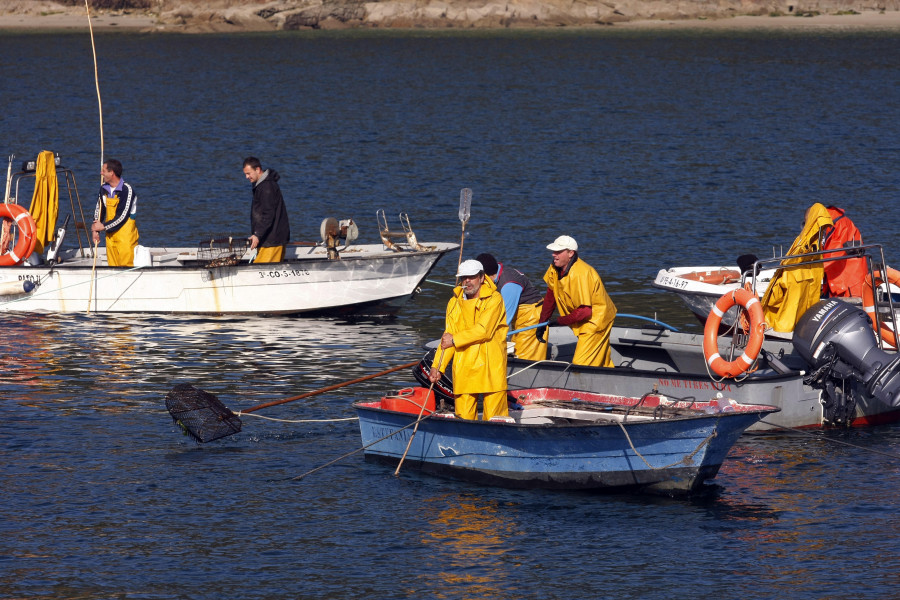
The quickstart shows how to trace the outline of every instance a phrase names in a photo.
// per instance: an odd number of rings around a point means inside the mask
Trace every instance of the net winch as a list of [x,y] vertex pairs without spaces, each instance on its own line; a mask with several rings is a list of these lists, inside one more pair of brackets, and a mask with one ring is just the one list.
[[[327,250],[329,260],[340,260],[339,253],[347,248],[358,236],[358,227],[352,219],[343,219],[339,221],[335,218],[329,217],[322,221],[320,228],[320,233],[323,243]],[[343,241],[343,246],[338,249],[338,245]]]

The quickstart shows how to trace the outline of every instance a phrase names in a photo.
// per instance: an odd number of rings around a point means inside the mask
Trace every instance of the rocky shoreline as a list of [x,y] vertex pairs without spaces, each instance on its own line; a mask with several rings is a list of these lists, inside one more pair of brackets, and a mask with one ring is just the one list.
[[[900,31],[900,0],[878,0],[874,3],[864,0],[761,0],[674,1],[640,0],[389,0],[370,2],[355,0],[246,0],[90,0],[91,27],[99,29],[123,29],[151,32],[202,33],[364,28],[468,29],[652,27],[808,29],[812,28],[845,30],[860,29]],[[0,29],[35,30],[63,30],[87,27],[87,12],[83,0],[8,0],[0,10]]]

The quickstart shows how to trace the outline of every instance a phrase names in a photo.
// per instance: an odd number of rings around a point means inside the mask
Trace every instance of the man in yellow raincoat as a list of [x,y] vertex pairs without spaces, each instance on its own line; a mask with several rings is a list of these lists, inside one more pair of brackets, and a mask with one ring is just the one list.
[[[578,243],[570,236],[562,235],[546,247],[552,252],[552,263],[543,277],[547,287],[539,323],[547,322],[558,305],[560,316],[556,321],[557,325],[569,325],[578,339],[572,363],[576,365],[613,367],[610,345],[610,333],[617,311],[596,270],[578,257]],[[538,329],[538,339],[543,339],[545,327]]]
[[[803,258],[785,259],[771,281],[761,302],[768,327],[780,332],[791,332],[799,319],[809,308],[820,300],[824,268],[822,263],[803,266],[787,267],[787,265],[798,265],[821,258],[821,255]],[[820,231],[822,227],[833,226],[833,221],[826,207],[819,203],[814,203],[806,212],[803,230],[793,243],[786,255],[790,256],[820,251]]]
[[121,162],[115,159],[109,159],[103,163],[101,171],[103,182],[99,194],[92,227],[94,244],[99,243],[99,233],[104,231],[106,239],[107,262],[109,266],[125,266],[130,267],[134,265],[134,250],[140,240],[135,219],[137,208],[137,196],[132,186],[122,179],[123,168]]
[[474,259],[460,263],[457,274],[460,282],[448,304],[446,314],[446,330],[441,338],[440,349],[436,354],[429,376],[430,381],[437,382],[450,361],[453,361],[453,381],[456,416],[471,420],[477,419],[477,395],[483,395],[483,419],[488,420],[497,416],[509,416],[506,398],[507,382],[507,351],[506,340],[508,329],[503,299],[491,279],[485,276],[482,264]]

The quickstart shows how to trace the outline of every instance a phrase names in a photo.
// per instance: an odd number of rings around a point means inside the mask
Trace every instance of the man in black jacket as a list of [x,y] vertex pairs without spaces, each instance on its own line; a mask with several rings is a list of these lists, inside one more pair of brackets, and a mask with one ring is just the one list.
[[251,156],[246,158],[243,163],[243,173],[253,186],[253,198],[251,206],[251,225],[250,248],[259,250],[254,262],[259,263],[279,262],[283,259],[286,245],[290,237],[289,221],[283,197],[278,184],[279,174],[273,169],[263,170],[259,159]]

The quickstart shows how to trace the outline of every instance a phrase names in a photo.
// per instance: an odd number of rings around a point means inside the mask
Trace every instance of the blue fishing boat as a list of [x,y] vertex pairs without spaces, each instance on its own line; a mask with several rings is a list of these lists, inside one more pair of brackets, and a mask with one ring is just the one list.
[[489,421],[458,419],[451,411],[435,406],[433,392],[421,387],[409,388],[376,401],[355,403],[366,460],[390,463],[440,476],[512,488],[587,489],[634,491],[679,495],[694,492],[707,480],[714,478],[731,447],[746,429],[779,408],[765,405],[745,405],[721,397],[703,402],[679,401],[651,393],[635,398],[553,388],[520,389],[510,394],[509,417],[497,417]]

